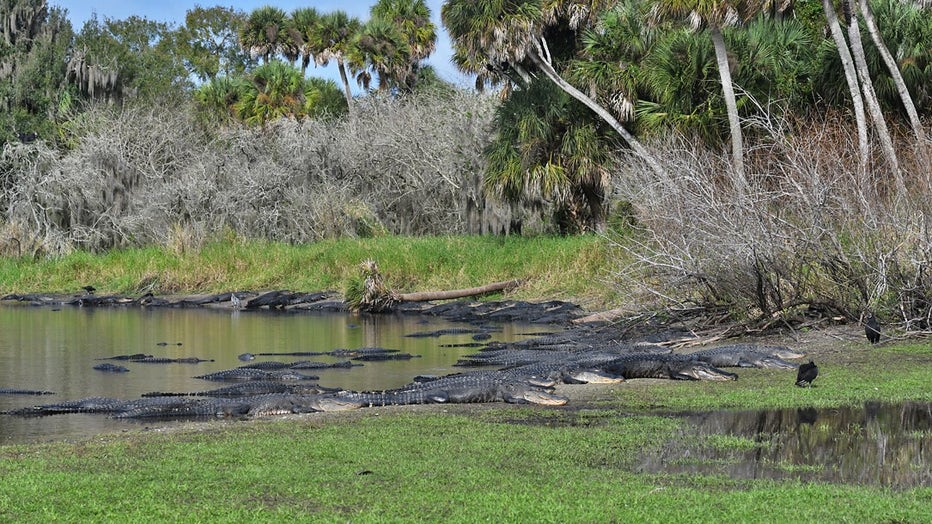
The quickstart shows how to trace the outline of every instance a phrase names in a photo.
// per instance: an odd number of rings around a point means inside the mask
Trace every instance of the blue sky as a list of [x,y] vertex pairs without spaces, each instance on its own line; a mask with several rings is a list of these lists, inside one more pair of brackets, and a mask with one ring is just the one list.
[[[150,20],[170,23],[179,26],[183,24],[186,12],[198,5],[205,7],[217,6],[232,7],[247,13],[256,8],[266,5],[272,5],[288,12],[301,7],[313,7],[321,12],[341,10],[362,20],[368,19],[370,7],[376,2],[371,0],[306,0],[302,1],[284,0],[232,1],[165,0],[131,1],[98,0],[92,1],[64,0],[50,0],[48,4],[66,9],[75,32],[80,31],[85,21],[95,15],[99,18],[124,19],[134,15],[146,18]],[[440,11],[443,0],[426,0],[432,19],[438,30],[437,48],[429,61],[443,79],[464,87],[471,87],[474,83],[457,71],[450,61],[452,54],[450,41],[443,29],[440,19]],[[329,78],[339,82],[339,76],[333,64],[327,67],[309,71],[311,75]]]

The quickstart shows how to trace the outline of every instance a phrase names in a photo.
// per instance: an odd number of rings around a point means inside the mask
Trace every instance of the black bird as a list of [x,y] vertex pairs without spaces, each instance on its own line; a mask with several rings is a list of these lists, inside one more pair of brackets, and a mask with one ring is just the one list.
[[93,294],[96,290],[96,288],[92,286],[88,285],[87,286],[83,286],[82,288],[88,295]]
[[865,333],[867,338],[871,344],[875,344],[879,342],[881,337],[881,327],[876,317],[873,313],[869,313],[865,322]]
[[811,387],[812,383],[818,375],[818,367],[811,359],[808,363],[800,364],[796,381],[796,385],[800,387]]

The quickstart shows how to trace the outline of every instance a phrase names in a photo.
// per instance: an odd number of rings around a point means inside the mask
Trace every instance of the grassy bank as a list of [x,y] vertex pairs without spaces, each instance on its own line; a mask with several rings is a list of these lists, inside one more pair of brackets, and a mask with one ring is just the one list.
[[100,254],[77,253],[58,259],[34,261],[30,259],[0,259],[0,292],[56,292],[73,293],[90,284],[103,293],[135,294],[150,291],[157,294],[220,292],[234,290],[286,289],[307,291],[342,290],[347,278],[358,273],[358,265],[367,258],[376,260],[389,286],[400,292],[465,288],[498,281],[520,278],[528,282],[510,296],[526,299],[577,299],[597,306],[612,301],[613,291],[605,281],[603,272],[609,256],[603,240],[594,236],[566,237],[458,237],[391,237],[331,240],[302,245],[234,240],[211,244],[196,252],[177,252],[164,248],[127,249]]

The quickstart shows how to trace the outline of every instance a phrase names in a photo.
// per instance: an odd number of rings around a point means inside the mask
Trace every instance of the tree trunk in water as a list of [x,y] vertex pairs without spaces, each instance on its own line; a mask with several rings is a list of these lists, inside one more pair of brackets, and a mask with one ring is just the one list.
[[863,101],[858,83],[857,76],[853,61],[838,20],[831,0],[822,0],[823,9],[829,26],[830,31],[839,54],[852,100],[858,133],[860,166],[863,172],[867,168],[870,150],[867,131],[867,124]]
[[588,107],[613,128],[631,148],[637,156],[646,162],[656,174],[663,175],[663,170],[659,163],[648,151],[610,112],[581,92],[560,76],[548,61],[543,59],[538,52],[531,52],[527,55],[541,70],[547,77],[568,94]]
[[743,158],[743,141],[741,128],[727,54],[723,36],[719,27],[714,25],[710,28],[711,37],[714,47],[726,106],[731,134],[733,168],[737,179],[736,184],[740,195],[745,195],[747,191],[747,179],[745,174]]
[[881,143],[881,149],[894,174],[894,180],[898,197],[905,197],[906,191],[899,167],[891,136],[882,113],[872,84],[860,35],[860,29],[857,22],[856,7],[852,0],[843,0],[843,7],[846,20],[851,51],[865,101],[875,130]]
[[924,131],[915,106],[902,75],[894,58],[884,43],[877,26],[872,12],[866,0],[859,0],[858,3],[869,33],[883,60],[894,82],[905,109],[916,138],[921,144],[924,140]]
[[500,291],[512,289],[521,285],[522,281],[518,279],[494,283],[478,287],[455,290],[431,292],[420,292],[400,294],[396,294],[395,297],[398,301],[405,302],[409,302],[439,300],[446,300],[480,295]]

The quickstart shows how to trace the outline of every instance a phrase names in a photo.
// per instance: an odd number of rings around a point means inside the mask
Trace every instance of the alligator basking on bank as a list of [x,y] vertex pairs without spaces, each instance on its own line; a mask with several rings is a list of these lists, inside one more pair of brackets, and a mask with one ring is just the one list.
[[128,419],[149,418],[221,418],[275,415],[289,413],[305,413],[319,411],[340,411],[360,408],[363,404],[338,398],[332,394],[325,395],[311,394],[273,393],[237,398],[158,396],[128,400],[106,397],[90,397],[82,399],[10,410],[6,414],[30,417],[74,413],[106,414],[112,418]]
[[735,344],[725,346],[696,351],[685,355],[708,363],[713,366],[720,367],[752,367],[763,368],[796,369],[797,365],[783,359],[788,358],[801,358],[805,355],[783,346],[769,346],[745,344]]
[[528,403],[556,406],[566,404],[569,399],[554,394],[546,388],[533,385],[521,380],[510,380],[490,373],[449,375],[425,382],[415,382],[400,388],[378,392],[342,392],[335,395],[339,399],[356,403],[369,407],[380,406],[437,403],[482,403],[491,402]]

